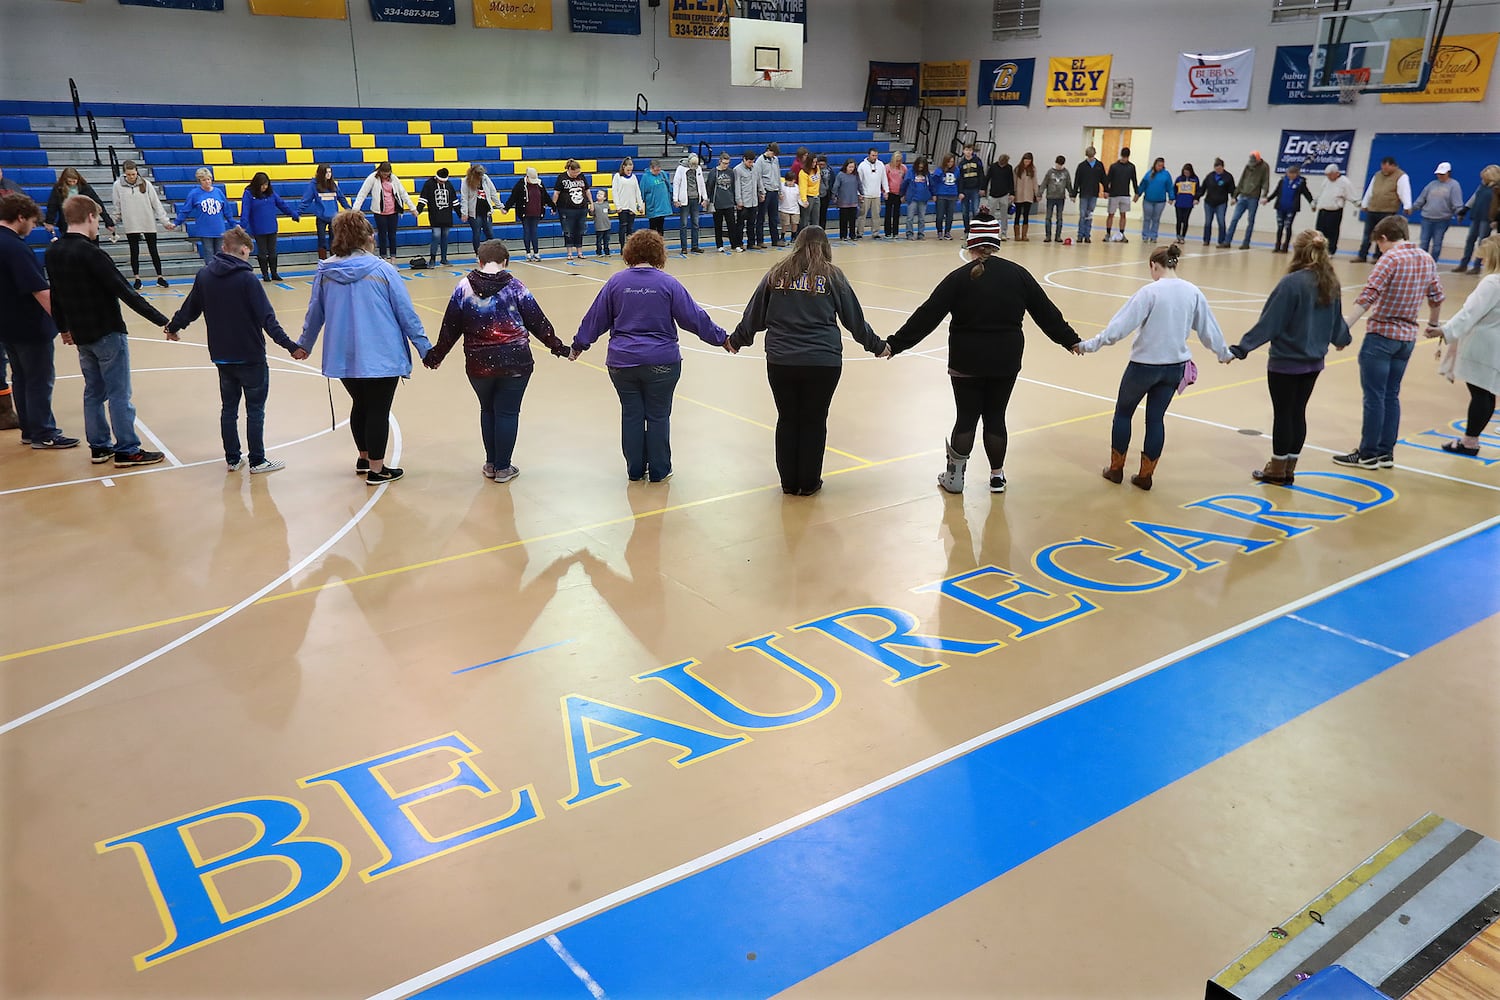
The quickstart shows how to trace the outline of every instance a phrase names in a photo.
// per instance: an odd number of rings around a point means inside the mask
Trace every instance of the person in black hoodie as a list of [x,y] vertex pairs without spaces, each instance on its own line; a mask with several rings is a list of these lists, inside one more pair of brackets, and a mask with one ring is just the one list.
[[1097,202],[1104,190],[1106,170],[1102,162],[1097,159],[1095,146],[1088,146],[1085,151],[1085,158],[1080,162],[1075,171],[1074,185],[1079,205],[1079,217],[1076,241],[1083,243],[1091,243],[1092,219]]
[[[1004,219],[1009,215],[1011,202],[1015,192],[1014,173],[1009,154],[1001,154],[989,168],[987,175],[987,192],[991,213],[998,219]],[[1002,225],[1000,236],[1001,242],[1006,239]]]
[[933,331],[945,316],[952,315],[949,331],[949,366],[957,414],[951,436],[946,443],[947,465],[937,482],[947,493],[963,492],[966,464],[974,445],[979,421],[984,419],[983,441],[990,467],[989,488],[992,493],[1004,493],[1007,485],[1004,466],[1009,441],[1005,421],[1008,402],[1021,369],[1024,346],[1023,317],[1029,314],[1050,340],[1069,350],[1081,340],[1035,278],[1020,264],[997,257],[1003,225],[985,210],[973,221],[967,243],[969,262],[950,272],[888,342],[892,357],[915,346]]
[[435,175],[427,180],[419,194],[417,210],[428,214],[431,233],[429,263],[449,264],[448,255],[448,233],[453,224],[454,211],[459,202],[459,194],[449,179],[449,171],[445,166],[437,170]]
[[1210,245],[1214,223],[1217,218],[1219,232],[1219,247],[1229,247],[1226,225],[1227,204],[1230,199],[1236,195],[1237,189],[1233,175],[1226,170],[1223,158],[1215,158],[1214,169],[1204,177],[1200,189],[1200,196],[1205,208],[1205,223],[1203,241],[1204,246]]
[[268,335],[296,360],[306,359],[308,353],[287,337],[277,319],[261,282],[257,281],[249,262],[254,239],[239,226],[225,232],[221,249],[198,273],[186,300],[163,329],[168,340],[178,341],[178,333],[202,315],[206,323],[208,352],[218,371],[221,402],[221,434],[228,471],[237,471],[245,465],[237,429],[241,394],[245,401],[249,472],[262,475],[285,467],[283,462],[266,457],[263,432],[269,377],[264,335]]

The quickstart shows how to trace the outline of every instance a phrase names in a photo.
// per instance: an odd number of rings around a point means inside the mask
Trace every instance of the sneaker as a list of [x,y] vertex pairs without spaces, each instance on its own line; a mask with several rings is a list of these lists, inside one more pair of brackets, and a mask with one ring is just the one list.
[[665,483],[673,477],[674,473],[669,471],[667,474],[659,478],[651,478],[650,483]]
[[1091,244],[1091,237],[1087,237],[1083,237],[1081,241],[1086,244]]
[[1122,233],[1117,236],[1116,242],[1121,243],[1126,243],[1130,242],[1126,236]]
[[393,467],[385,467],[380,472],[372,471],[367,473],[366,480],[369,485],[380,485],[386,483],[393,482],[402,478],[405,470]]
[[[91,446],[90,451],[91,458],[90,459],[92,464],[103,464],[112,460],[114,456],[114,452],[112,448],[100,448]],[[23,444],[28,442],[23,439]]]
[[691,254],[701,254],[705,252],[699,247],[695,247],[691,249]]
[[368,474],[370,469],[368,460],[363,458],[358,458],[355,465],[354,471],[357,476],[364,476]]
[[730,255],[735,252],[732,248],[724,247],[721,252],[725,255]]
[[796,495],[804,497],[811,497],[817,495],[822,489],[824,485],[823,481],[819,480],[812,488],[800,490]]
[[168,280],[162,276],[158,276],[156,283],[159,287],[168,288],[169,284]]
[[1367,255],[1363,254],[1360,254],[1354,257],[1354,261],[1358,263],[1367,263],[1368,261]]
[[260,463],[251,466],[249,470],[251,474],[262,474],[269,473],[281,470],[285,468],[285,463],[278,460],[268,459]]
[[989,489],[991,493],[999,494],[1006,492],[1007,481],[1003,472],[991,475],[989,479]]
[[1467,272],[1469,268],[1466,261],[1451,269],[1451,273],[1463,274]]
[[68,437],[61,434],[56,434],[49,439],[32,441],[30,447],[35,450],[60,450],[76,447],[79,443],[79,439]]
[[1481,272],[1481,265],[1475,263],[1469,272],[1470,275],[1479,275]]
[[746,252],[745,246],[735,247],[733,252],[738,253],[742,253]]
[[244,467],[246,463],[244,459],[243,458],[232,461],[226,460],[227,472],[233,473],[238,471]]
[[1239,249],[1246,250],[1250,249],[1250,242],[1245,242],[1239,245]]
[[1382,469],[1393,469],[1395,465],[1393,454],[1384,454],[1376,457],[1377,468]]
[[139,449],[130,453],[116,453],[114,457],[114,468],[124,468],[151,465],[161,463],[165,457],[163,453]]
[[143,285],[142,280],[138,277],[133,278],[133,288],[137,290],[141,289]]
[[490,463],[485,463],[482,467],[482,476],[487,479],[494,480],[497,469],[496,466]]
[[503,468],[497,469],[493,477],[493,481],[497,484],[501,484],[506,483],[516,478],[520,474],[521,470],[513,465]]
[[881,232],[872,234],[874,240],[880,240],[883,238]]
[[1376,457],[1362,458],[1358,449],[1346,454],[1333,456],[1332,460],[1335,464],[1348,467],[1367,469],[1375,469],[1379,467]]

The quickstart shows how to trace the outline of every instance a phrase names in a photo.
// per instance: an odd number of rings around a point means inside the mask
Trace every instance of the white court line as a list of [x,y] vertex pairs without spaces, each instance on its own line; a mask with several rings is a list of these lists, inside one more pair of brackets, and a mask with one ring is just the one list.
[[544,939],[557,956],[561,959],[588,990],[595,1000],[606,1000],[606,993],[587,971],[571,954],[555,935],[549,935]]
[[135,428],[154,445],[160,451],[171,466],[177,468],[183,468],[183,464],[150,428],[138,416],[135,421]]
[[[14,719],[0,725],[0,735],[6,734],[71,703],[151,663],[232,618],[281,586],[317,560],[359,524],[389,488],[389,483],[379,485],[363,505],[336,531],[304,558],[250,595],[192,630],[96,680]],[[399,424],[393,414],[390,419],[393,440],[391,462],[399,461],[402,445],[402,438]]]
[[1306,619],[1296,614],[1290,614],[1285,617],[1332,635],[1351,641],[1358,644],[1393,656],[1402,660],[1409,659],[1411,655],[1353,635],[1338,629]]
[[994,742],[1149,675],[1198,652],[1238,636],[1272,620],[1282,617],[1500,523],[1499,515],[1449,535],[1203,639],[901,769],[818,806],[741,839],[515,933],[371,996],[370,1000],[398,1000],[484,962],[559,931],[630,900],[697,873],[846,808]]

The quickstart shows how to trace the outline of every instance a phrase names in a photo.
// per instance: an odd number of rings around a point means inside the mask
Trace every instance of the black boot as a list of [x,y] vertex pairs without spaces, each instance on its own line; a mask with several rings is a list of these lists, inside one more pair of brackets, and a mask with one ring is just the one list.
[[273,253],[269,255],[269,261],[271,276],[271,280],[278,282],[282,280],[279,274],[278,263],[278,254]]
[[263,255],[257,255],[257,259],[262,276],[261,280],[267,283],[271,281],[269,266],[269,261],[267,257]]

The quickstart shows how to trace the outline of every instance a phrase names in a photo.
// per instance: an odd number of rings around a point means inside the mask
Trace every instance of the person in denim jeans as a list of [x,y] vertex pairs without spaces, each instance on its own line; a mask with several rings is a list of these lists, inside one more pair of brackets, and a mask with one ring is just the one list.
[[1228,232],[1219,246],[1223,248],[1230,246],[1233,242],[1239,221],[1247,212],[1249,216],[1243,240],[1239,249],[1249,249],[1257,213],[1261,201],[1268,195],[1270,184],[1270,166],[1257,152],[1252,151],[1236,185],[1237,195],[1236,207],[1230,221]]
[[681,327],[713,346],[724,346],[727,335],[677,280],[665,272],[666,244],[658,232],[649,229],[633,232],[621,251],[628,268],[613,275],[601,290],[581,322],[569,356],[574,361],[607,331],[611,336],[605,364],[621,403],[621,442],[629,481],[664,482],[673,475],[670,439],[670,419],[674,390],[681,376],[682,355],[676,328]]
[[1460,185],[1451,176],[1451,164],[1444,162],[1438,165],[1434,180],[1427,185],[1413,203],[1411,208],[1420,212],[1420,248],[1436,260],[1441,257],[1443,239],[1455,216],[1462,210],[1464,203]]

